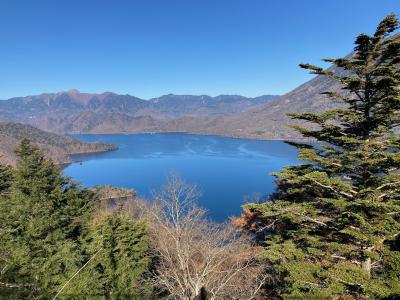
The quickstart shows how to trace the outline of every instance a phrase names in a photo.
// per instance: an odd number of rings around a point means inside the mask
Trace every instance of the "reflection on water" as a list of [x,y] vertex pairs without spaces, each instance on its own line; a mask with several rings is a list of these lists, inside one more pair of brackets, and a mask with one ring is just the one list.
[[[75,156],[76,163],[72,164],[65,169],[66,174],[81,182],[86,186],[109,184],[122,187],[135,188],[139,195],[149,197],[152,190],[158,188],[164,181],[168,173],[172,171],[178,172],[186,181],[196,183],[202,191],[203,195],[199,201],[200,205],[208,209],[211,217],[218,220],[222,220],[229,216],[240,213],[240,207],[243,203],[245,197],[255,193],[264,196],[272,192],[274,187],[273,180],[269,173],[279,171],[283,166],[297,163],[297,150],[281,141],[263,141],[236,139],[224,137],[191,135],[174,133],[170,134],[103,135],[74,135],[78,139],[91,142],[97,141],[113,143],[118,145],[119,149],[111,152],[95,154]],[[81,165],[78,161],[84,161]]]

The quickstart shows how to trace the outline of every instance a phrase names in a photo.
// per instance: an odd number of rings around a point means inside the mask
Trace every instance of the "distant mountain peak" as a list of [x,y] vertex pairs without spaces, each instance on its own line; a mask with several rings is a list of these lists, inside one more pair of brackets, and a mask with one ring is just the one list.
[[81,92],[77,89],[68,89],[70,90],[65,91],[65,93],[70,94],[80,94]]

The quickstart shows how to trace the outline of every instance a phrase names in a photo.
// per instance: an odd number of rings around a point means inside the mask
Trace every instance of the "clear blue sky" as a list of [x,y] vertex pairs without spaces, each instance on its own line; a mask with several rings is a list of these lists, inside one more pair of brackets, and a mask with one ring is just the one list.
[[11,0],[0,0],[0,99],[19,96],[59,91],[74,88],[88,92],[110,91],[135,95],[144,99],[169,93],[182,94],[241,94],[247,96],[266,94],[281,94],[289,91],[310,78],[306,72],[297,67],[298,63],[307,62],[318,64],[322,57],[340,57],[351,51],[354,37],[361,32],[373,33],[378,21],[391,11],[400,15],[400,0],[194,0],[144,0],[140,1],[100,0],[33,0],[29,1]]

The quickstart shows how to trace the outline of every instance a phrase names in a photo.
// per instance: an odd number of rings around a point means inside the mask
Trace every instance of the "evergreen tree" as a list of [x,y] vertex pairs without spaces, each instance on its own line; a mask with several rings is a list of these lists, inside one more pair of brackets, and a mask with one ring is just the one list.
[[5,201],[0,201],[0,221],[3,229],[0,233],[0,238],[7,254],[4,268],[0,275],[0,280],[3,284],[0,290],[0,294],[9,298],[41,298],[46,299],[54,296],[57,290],[81,265],[83,258],[81,253],[79,240],[92,209],[91,193],[78,187],[67,178],[63,177],[60,170],[50,161],[45,159],[41,151],[24,138],[16,150],[18,160],[9,194]]
[[[12,182],[12,171],[11,167],[2,165],[0,163],[0,205],[8,200],[9,190],[11,186]],[[1,233],[0,236],[0,270],[6,270],[7,261],[9,257],[9,251],[6,245],[1,238]],[[6,228],[5,224],[0,220],[0,232],[5,232]],[[10,287],[5,287],[4,284],[6,283],[0,281],[0,290],[4,289],[5,288],[10,289]],[[0,292],[0,296],[4,293]]]
[[151,285],[145,280],[145,276],[148,271],[150,260],[148,256],[150,246],[147,234],[146,224],[141,221],[136,221],[124,211],[121,208],[114,212],[106,211],[99,212],[92,222],[87,242],[88,258],[89,263],[74,279],[63,293],[69,298],[75,298],[80,299],[83,297],[91,298],[114,299],[146,299],[150,298],[151,292]]
[[4,196],[8,191],[11,185],[12,177],[12,171],[11,167],[3,165],[0,164],[0,198],[3,194]]
[[394,15],[388,15],[379,25],[374,35],[361,34],[356,38],[354,53],[351,57],[324,60],[334,64],[340,72],[330,69],[326,70],[307,64],[299,65],[315,74],[326,76],[342,85],[343,91],[338,93],[330,91],[325,92],[332,101],[341,101],[344,105],[340,108],[318,113],[291,114],[292,118],[309,122],[314,125],[313,129],[297,126],[293,126],[306,137],[316,139],[320,144],[316,145],[293,143],[299,150],[300,158],[306,162],[300,165],[287,167],[277,175],[277,190],[266,203],[248,205],[245,209],[250,225],[262,227],[266,233],[264,239],[265,250],[264,255],[270,265],[274,281],[270,286],[279,296],[299,298],[324,298],[352,297],[369,298],[400,297],[400,138],[392,132],[400,123],[400,72],[398,66],[400,62],[400,40],[398,35],[389,36],[399,28],[399,22]]

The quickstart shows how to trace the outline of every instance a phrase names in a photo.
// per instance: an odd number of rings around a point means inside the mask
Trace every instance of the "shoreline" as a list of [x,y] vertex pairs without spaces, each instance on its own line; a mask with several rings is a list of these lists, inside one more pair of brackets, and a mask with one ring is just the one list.
[[251,140],[266,141],[302,142],[311,142],[305,139],[287,138],[273,138],[253,137],[230,134],[206,133],[201,132],[181,131],[133,131],[131,132],[98,132],[94,133],[92,132],[84,133],[86,132],[72,133],[60,133],[66,136],[73,137],[81,135],[90,135],[94,136],[99,135],[129,135],[152,134],[184,134],[202,136],[208,136],[223,137],[235,139]]

